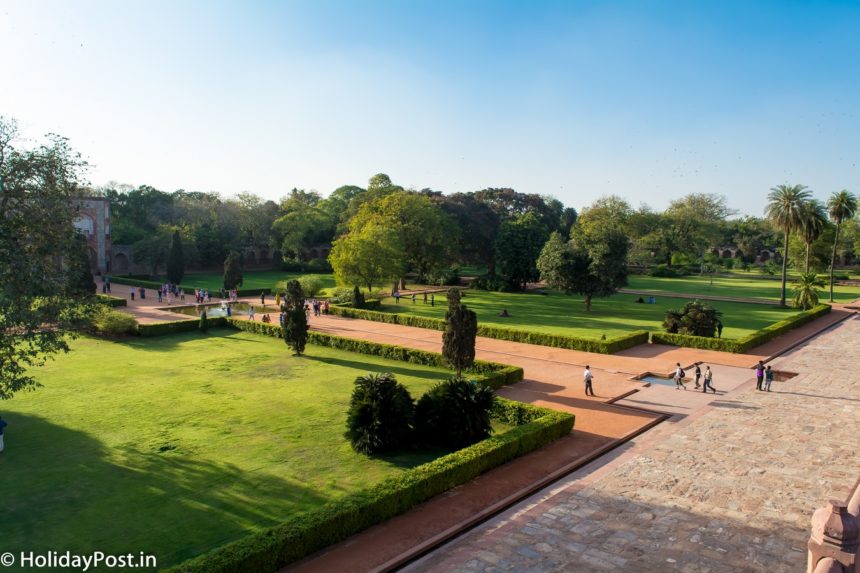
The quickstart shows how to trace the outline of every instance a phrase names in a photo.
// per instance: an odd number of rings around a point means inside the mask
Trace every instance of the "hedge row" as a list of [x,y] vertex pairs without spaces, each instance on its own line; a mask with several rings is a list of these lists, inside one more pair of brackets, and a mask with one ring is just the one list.
[[[199,320],[190,319],[192,320],[182,320],[165,322],[142,324],[138,324],[137,329],[138,334],[143,337],[148,337],[192,331],[199,329]],[[210,328],[221,326],[225,325],[225,317],[208,318],[208,324]]]
[[828,305],[822,304],[785,320],[775,323],[739,339],[725,339],[656,332],[651,332],[651,342],[657,344],[666,344],[685,347],[722,351],[734,353],[744,353],[796,328],[830,312],[832,308]]
[[340,541],[356,533],[404,512],[436,495],[462,484],[487,471],[545,445],[569,433],[574,425],[574,415],[496,398],[500,404],[493,412],[518,412],[518,417],[531,419],[528,423],[387,479],[378,484],[331,502],[316,510],[304,513],[280,525],[255,533],[170,569],[174,573],[266,573],[273,572],[308,555]]
[[[160,289],[164,283],[158,281],[146,280],[122,276],[116,276],[111,279],[113,283],[122,284],[130,286],[135,286],[153,289]],[[238,289],[237,296],[258,296],[263,293],[267,294],[271,294],[271,288],[259,288],[255,289]],[[194,294],[196,288],[202,288],[198,286],[194,286],[178,285],[187,294]],[[220,295],[220,289],[212,293],[218,292]]]
[[127,302],[125,298],[102,294],[97,294],[97,301],[100,303],[112,308],[115,307],[127,306]]
[[[448,366],[441,354],[422,350],[337,336],[311,330],[308,334],[308,343],[395,360],[443,368]],[[478,382],[495,389],[522,381],[523,377],[523,368],[492,362],[476,360],[473,367],[466,372]],[[240,330],[281,338],[283,330],[276,324],[226,318],[225,323]]]
[[[612,354],[647,342],[649,332],[642,330],[632,332],[615,338],[604,340],[592,339],[519,330],[479,324],[477,335],[486,337],[524,343],[606,354]],[[445,321],[441,319],[394,313],[380,312],[337,305],[332,305],[329,311],[338,316],[445,331]]]

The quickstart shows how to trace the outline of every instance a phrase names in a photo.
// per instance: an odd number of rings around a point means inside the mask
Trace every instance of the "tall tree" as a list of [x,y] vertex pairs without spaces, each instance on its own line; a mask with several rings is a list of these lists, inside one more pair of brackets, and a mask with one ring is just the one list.
[[836,228],[830,265],[829,280],[829,301],[833,302],[834,268],[839,235],[841,226],[845,221],[853,218],[857,211],[857,199],[855,195],[846,190],[833,193],[827,203],[828,214]]
[[496,245],[496,256],[499,272],[504,280],[512,287],[521,290],[526,288],[527,283],[538,280],[539,274],[536,265],[536,261],[548,236],[548,231],[534,213],[529,212],[519,216],[515,219],[503,222],[500,229]]
[[167,277],[170,282],[177,285],[180,284],[184,276],[185,269],[184,254],[181,236],[179,230],[174,230],[171,240],[168,252],[166,266]]
[[307,316],[305,310],[305,298],[299,281],[292,280],[287,283],[285,302],[286,311],[286,317],[283,332],[283,336],[286,344],[293,349],[294,353],[300,356],[304,351],[307,342],[308,328]]
[[447,292],[448,308],[445,319],[446,328],[443,334],[443,346],[442,353],[445,358],[455,369],[457,378],[461,377],[462,370],[469,368],[474,363],[475,353],[475,346],[477,331],[477,320],[476,313],[468,309],[461,301],[461,293],[459,289],[451,288]]
[[232,289],[237,288],[243,284],[243,274],[241,262],[241,257],[239,253],[235,251],[230,251],[227,256],[224,263],[224,269],[223,282],[224,288],[229,290]]
[[450,264],[453,260],[453,253],[456,242],[457,230],[451,218],[426,196],[418,193],[398,191],[370,201],[364,204],[349,223],[350,232],[359,231],[368,226],[384,227],[393,231],[396,235],[394,239],[403,253],[405,262],[413,268],[419,276],[419,281]]
[[391,229],[377,225],[369,225],[360,230],[351,231],[334,242],[329,258],[338,284],[349,286],[363,285],[371,292],[374,286],[400,276],[404,265],[404,254],[397,240],[397,233]]
[[783,184],[772,188],[768,196],[768,204],[766,208],[766,214],[773,224],[782,231],[784,235],[782,259],[781,295],[780,306],[785,306],[786,300],[786,287],[787,265],[789,254],[789,236],[791,232],[799,229],[803,221],[804,205],[810,198],[810,193],[804,185],[791,185]]
[[822,204],[814,199],[804,202],[799,230],[801,238],[803,239],[806,248],[805,263],[805,272],[809,274],[810,268],[810,255],[812,243],[817,240],[827,225],[827,215]]
[[16,146],[17,124],[12,120],[0,117],[0,388],[0,399],[11,399],[16,392],[39,386],[30,368],[39,365],[55,353],[68,351],[67,339],[89,312],[89,305],[70,288],[69,276],[58,262],[62,258],[69,259],[80,246],[80,238],[73,225],[86,164],[64,138],[49,135],[46,142],[30,149]]
[[578,229],[570,243],[565,244],[559,233],[554,233],[547,242],[542,250],[537,263],[541,278],[552,288],[583,295],[586,308],[590,312],[593,297],[608,296],[615,293],[627,283],[627,262],[629,241],[625,233],[618,228],[593,226]]

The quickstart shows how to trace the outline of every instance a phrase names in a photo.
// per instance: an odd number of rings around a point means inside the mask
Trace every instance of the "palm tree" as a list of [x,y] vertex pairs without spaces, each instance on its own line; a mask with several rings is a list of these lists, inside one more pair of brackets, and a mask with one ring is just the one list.
[[833,303],[833,281],[835,260],[840,228],[841,224],[847,219],[851,219],[855,214],[857,210],[857,199],[854,194],[846,190],[833,193],[827,203],[828,214],[830,218],[835,224],[836,228],[830,267],[829,288],[829,300]]
[[786,280],[789,243],[789,236],[792,231],[799,228],[803,219],[803,206],[810,196],[810,192],[802,185],[779,185],[771,189],[768,198],[768,204],[766,208],[766,215],[784,234],[784,245],[783,252],[781,294],[780,305],[785,307],[786,295]]
[[804,203],[803,208],[802,219],[799,230],[800,234],[806,245],[805,272],[809,273],[811,244],[818,238],[827,226],[827,215],[822,204],[817,200],[813,199]]
[[807,310],[817,305],[819,301],[819,288],[825,286],[824,280],[818,276],[813,272],[806,272],[799,275],[794,287],[794,296],[793,303],[795,307]]

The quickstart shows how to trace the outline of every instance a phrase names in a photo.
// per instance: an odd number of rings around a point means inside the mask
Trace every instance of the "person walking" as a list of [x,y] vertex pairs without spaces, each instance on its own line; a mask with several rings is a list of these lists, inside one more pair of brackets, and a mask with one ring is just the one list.
[[590,366],[587,364],[584,372],[585,392],[586,396],[590,395],[591,396],[595,396],[592,384],[593,380],[593,376],[590,370]]
[[771,389],[771,385],[773,381],[774,377],[774,373],[770,365],[767,365],[765,372],[765,390],[770,393]]
[[717,320],[716,324],[717,334],[717,338],[721,338],[721,336],[723,329],[723,324],[721,320]]
[[685,374],[684,370],[681,367],[680,363],[676,363],[676,370],[674,376],[674,380],[676,384],[676,389],[683,387],[686,391],[686,385],[683,381]]
[[696,363],[695,368],[694,375],[695,373],[695,389],[699,389],[700,387],[701,369],[698,363]]
[[412,304],[415,304],[416,302],[416,294],[414,291],[411,296],[412,302]]
[[163,296],[162,289],[158,289],[157,292],[157,302],[161,304]]
[[134,301],[135,299],[135,290],[136,289],[132,288],[130,290],[130,297],[131,301]]
[[4,448],[4,428],[8,425],[7,422],[0,417],[0,452],[3,452]]
[[431,307],[434,306],[435,306],[435,295],[431,293],[430,297]]
[[706,367],[704,374],[703,393],[707,393],[707,390],[710,388],[715,395],[716,391],[712,385],[713,374],[709,366]]
[[396,304],[399,304],[400,299],[401,295],[399,291],[395,291],[394,296]]
[[764,372],[765,369],[762,361],[759,361],[755,369],[757,382],[756,389],[760,391],[763,390],[763,386]]
[[261,305],[264,306],[265,306],[265,292],[264,292],[260,294]]
[[255,310],[253,306],[250,306],[249,309],[249,320],[254,321],[255,319]]
[[428,300],[428,294],[426,290],[424,291],[423,292],[423,303],[426,304],[427,304]]

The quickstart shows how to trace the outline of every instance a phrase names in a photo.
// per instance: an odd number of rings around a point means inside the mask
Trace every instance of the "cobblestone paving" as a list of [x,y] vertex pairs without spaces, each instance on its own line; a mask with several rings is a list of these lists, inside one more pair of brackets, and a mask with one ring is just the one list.
[[752,571],[804,571],[811,513],[830,498],[845,500],[860,471],[857,430],[860,425],[860,376],[856,362],[860,340],[860,318],[853,318],[775,362],[775,369],[800,373],[797,377],[775,384],[772,393],[757,392],[750,383],[731,393],[716,407],[595,479],[573,479],[569,486],[529,507],[527,502],[413,564],[410,571],[646,571],[721,572]]

